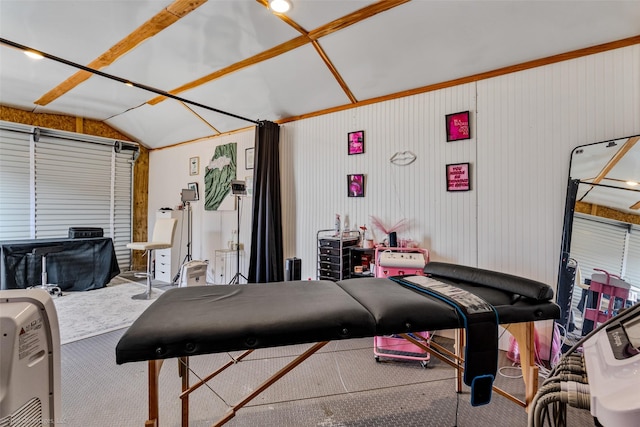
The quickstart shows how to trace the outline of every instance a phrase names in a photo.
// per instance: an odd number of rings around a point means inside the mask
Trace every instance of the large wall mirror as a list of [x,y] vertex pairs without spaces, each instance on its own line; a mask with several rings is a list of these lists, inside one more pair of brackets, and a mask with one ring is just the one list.
[[639,301],[640,294],[640,135],[576,147],[572,152],[567,192],[557,296],[557,301],[561,308],[561,318],[558,322],[565,331],[565,350],[608,318]]

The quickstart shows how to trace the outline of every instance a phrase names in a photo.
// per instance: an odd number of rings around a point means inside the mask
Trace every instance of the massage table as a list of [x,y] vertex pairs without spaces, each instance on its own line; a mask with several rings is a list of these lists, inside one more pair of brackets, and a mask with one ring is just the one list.
[[[118,364],[148,360],[149,419],[144,426],[158,426],[158,405],[159,375],[163,360],[177,357],[182,381],[182,426],[188,426],[189,395],[216,375],[239,362],[256,349],[297,344],[313,343],[310,347],[235,405],[215,425],[222,425],[234,417],[237,411],[280,378],[331,341],[394,334],[399,335],[454,367],[457,373],[456,391],[462,391],[461,377],[469,360],[464,360],[462,348],[484,341],[482,337],[465,336],[463,328],[467,327],[467,319],[451,304],[424,294],[399,283],[412,277],[358,278],[335,282],[322,280],[215,286],[198,286],[168,290],[152,303],[122,336],[116,347],[116,360]],[[496,272],[452,264],[432,262],[423,268],[426,277],[477,296],[491,305],[496,312],[496,322],[509,330],[518,342],[525,385],[525,401],[520,400],[493,386],[495,392],[526,408],[536,394],[538,373],[534,361],[534,321],[560,318],[560,308],[552,302],[553,292],[549,286],[529,279]],[[244,350],[239,356],[193,385],[189,385],[189,356]],[[427,345],[412,338],[413,331],[456,329],[456,352],[452,352],[433,342]],[[498,353],[496,337],[494,353]]]

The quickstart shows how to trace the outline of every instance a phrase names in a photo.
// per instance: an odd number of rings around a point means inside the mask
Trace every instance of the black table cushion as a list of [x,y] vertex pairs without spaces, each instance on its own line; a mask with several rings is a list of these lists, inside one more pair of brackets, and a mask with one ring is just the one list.
[[336,283],[329,281],[295,281],[261,284],[200,286],[172,289],[162,294],[134,323],[122,337],[116,348],[116,362],[120,363],[229,351],[371,336],[375,335],[375,324],[373,318],[366,309],[342,290]]
[[[388,279],[380,278],[358,278],[338,282],[324,281],[300,281],[242,285],[200,286],[172,289],[162,294],[134,323],[123,336],[116,347],[116,362],[121,363],[257,348],[429,330],[461,328],[465,325],[454,309],[445,303],[408,289]],[[500,323],[513,323],[558,318],[560,308],[552,302],[542,301],[497,289],[441,278],[437,280],[447,280],[478,295],[495,306]]]

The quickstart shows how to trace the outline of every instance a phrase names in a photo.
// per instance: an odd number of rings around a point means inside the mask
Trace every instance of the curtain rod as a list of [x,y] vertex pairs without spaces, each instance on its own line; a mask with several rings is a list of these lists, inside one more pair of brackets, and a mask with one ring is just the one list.
[[113,142],[91,140],[89,139],[76,138],[69,136],[55,134],[62,131],[53,129],[49,130],[34,126],[32,131],[23,130],[10,128],[0,125],[0,130],[28,135],[32,135],[37,143],[41,137],[46,137],[56,139],[60,139],[78,142],[89,143],[109,146],[113,146],[115,151],[126,150],[139,151],[139,144],[128,141],[123,141],[101,137],[96,137]]
[[16,48],[23,51],[31,51],[51,60],[76,68],[125,84],[176,100],[215,112],[259,125],[259,121],[250,119],[231,113],[226,112],[215,108],[174,95],[162,90],[149,86],[131,81],[117,76],[102,72],[67,60],[9,40],[0,37],[0,43]]

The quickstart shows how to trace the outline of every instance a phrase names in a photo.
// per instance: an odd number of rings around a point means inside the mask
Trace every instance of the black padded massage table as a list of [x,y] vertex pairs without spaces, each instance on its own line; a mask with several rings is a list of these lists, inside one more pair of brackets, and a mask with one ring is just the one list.
[[[145,426],[158,425],[158,378],[163,359],[178,358],[182,385],[183,426],[188,426],[188,397],[191,392],[234,363],[230,362],[198,383],[190,386],[188,378],[188,356],[245,350],[235,361],[240,361],[255,349],[305,343],[316,343],[231,409],[216,425],[225,424],[242,407],[261,392],[330,341],[335,340],[397,334],[411,341],[457,369],[458,374],[464,371],[462,351],[465,336],[460,332],[455,337],[460,339],[455,355],[434,343],[427,347],[413,339],[408,333],[427,330],[462,329],[466,323],[455,308],[438,299],[424,295],[386,278],[360,278],[340,281],[301,281],[243,285],[201,286],[172,289],[162,294],[134,323],[121,338],[116,348],[117,364],[140,361],[149,361],[149,419]],[[521,362],[526,389],[524,402],[494,387],[494,391],[525,407],[533,398],[537,389],[537,368],[534,362],[534,321],[559,318],[560,308],[552,302],[553,292],[547,285],[524,278],[463,266],[433,262],[425,265],[425,273],[441,282],[466,290],[480,297],[494,307],[498,323],[507,328],[517,340],[521,354]],[[459,374],[456,391],[461,391],[462,386]]]

